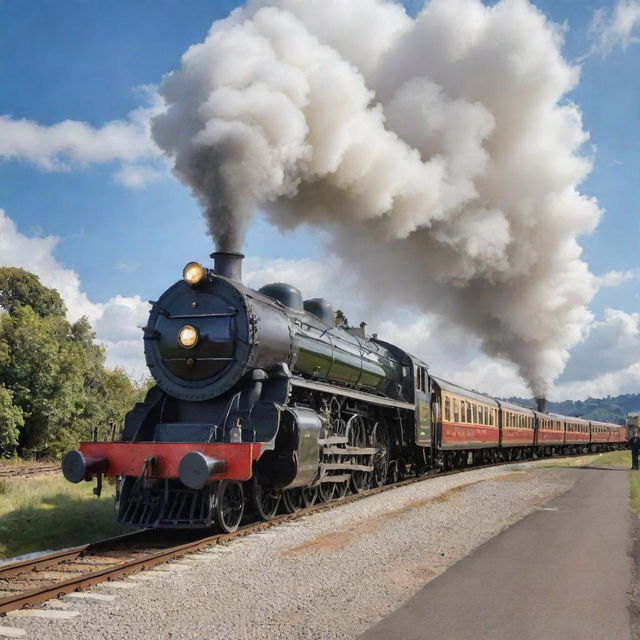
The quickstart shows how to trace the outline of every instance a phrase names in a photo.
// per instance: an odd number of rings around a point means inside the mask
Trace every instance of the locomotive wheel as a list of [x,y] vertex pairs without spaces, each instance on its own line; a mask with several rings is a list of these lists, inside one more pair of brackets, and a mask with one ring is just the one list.
[[374,427],[372,437],[372,444],[377,450],[372,459],[372,466],[374,467],[371,480],[372,486],[379,487],[386,484],[389,470],[389,450],[390,446],[388,430],[383,423],[377,422]]
[[397,483],[400,479],[400,460],[394,460],[389,463],[388,481],[393,484]]
[[349,487],[349,481],[344,481],[346,482],[335,483],[336,489],[336,493],[335,497],[338,498],[342,498],[348,493]]
[[[365,448],[367,444],[366,426],[363,418],[358,414],[354,414],[349,419],[346,426],[346,434],[349,446]],[[354,493],[361,493],[369,488],[370,485],[371,473],[366,471],[353,471],[351,474],[351,487]],[[353,462],[360,462],[360,456],[353,456]]]
[[294,488],[286,490],[282,493],[282,503],[287,513],[293,513],[299,511],[305,506],[303,496],[303,488]]
[[243,487],[241,483],[230,480],[224,480],[219,483],[216,495],[216,521],[221,530],[225,533],[231,533],[237,530],[243,516],[245,503]]
[[304,507],[307,508],[312,506],[316,503],[318,496],[318,492],[317,487],[306,487],[302,489],[302,498]]
[[253,497],[254,505],[260,518],[266,521],[273,519],[277,513],[280,503],[282,495],[281,491],[268,486],[263,486],[254,476]]
[[318,485],[318,495],[319,499],[323,502],[328,502],[332,500],[336,497],[336,482],[325,482]]

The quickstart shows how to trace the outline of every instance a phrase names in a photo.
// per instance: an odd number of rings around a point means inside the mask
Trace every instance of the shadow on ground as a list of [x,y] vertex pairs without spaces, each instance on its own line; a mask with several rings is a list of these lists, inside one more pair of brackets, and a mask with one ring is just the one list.
[[93,500],[80,499],[62,493],[41,498],[37,504],[27,504],[7,513],[0,517],[0,556],[9,557],[42,550],[51,550],[78,545],[119,534],[131,530],[116,524],[113,497],[105,497]]

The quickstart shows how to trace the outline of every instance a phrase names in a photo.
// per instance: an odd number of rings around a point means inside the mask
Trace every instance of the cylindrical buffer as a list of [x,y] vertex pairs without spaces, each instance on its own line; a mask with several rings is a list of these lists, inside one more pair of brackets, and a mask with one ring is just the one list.
[[74,483],[78,483],[94,474],[105,473],[108,471],[109,463],[107,458],[99,456],[86,456],[77,450],[72,450],[67,453],[63,459],[62,464],[62,469],[64,477],[69,481]]
[[217,459],[208,457],[200,452],[195,451],[186,454],[182,459],[179,465],[179,477],[182,483],[187,487],[193,489],[200,489],[208,482],[212,474],[224,472],[226,468],[226,464],[224,460]]

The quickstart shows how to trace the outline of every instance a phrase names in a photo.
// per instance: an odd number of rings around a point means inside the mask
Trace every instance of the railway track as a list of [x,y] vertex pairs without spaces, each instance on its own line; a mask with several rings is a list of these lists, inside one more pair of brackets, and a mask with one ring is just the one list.
[[45,475],[61,471],[61,466],[56,464],[57,465],[43,465],[27,467],[28,466],[10,466],[4,467],[0,466],[0,479],[9,478],[13,478],[30,477],[38,475]]
[[[326,502],[322,502],[289,514],[280,515],[271,520],[252,523],[242,527],[238,531],[227,534],[204,534],[193,531],[172,531],[144,530],[28,559],[0,565],[0,616],[17,609],[35,607],[52,598],[58,598],[70,593],[87,589],[97,584],[130,575],[211,546],[227,543],[233,540],[315,512],[327,510],[387,491],[445,475],[454,475],[468,470],[520,464],[534,461],[527,459],[517,461],[496,463],[428,473]],[[583,453],[553,458],[560,459],[578,457]]]

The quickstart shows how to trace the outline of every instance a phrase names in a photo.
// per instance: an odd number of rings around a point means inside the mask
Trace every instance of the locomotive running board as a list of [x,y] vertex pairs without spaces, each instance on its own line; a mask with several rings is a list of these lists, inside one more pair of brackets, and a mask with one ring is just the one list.
[[294,377],[290,379],[292,386],[305,388],[322,392],[343,396],[373,404],[415,411],[415,404],[377,396],[364,392],[338,387],[324,383],[311,381]]

